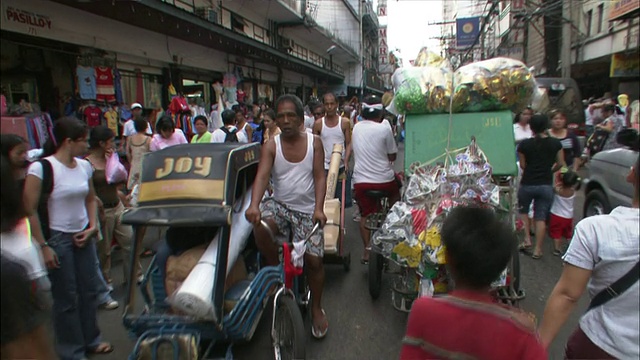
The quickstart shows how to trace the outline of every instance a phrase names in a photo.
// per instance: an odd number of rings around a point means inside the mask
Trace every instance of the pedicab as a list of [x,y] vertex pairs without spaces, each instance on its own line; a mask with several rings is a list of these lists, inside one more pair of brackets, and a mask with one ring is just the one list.
[[[387,194],[376,192],[369,195],[380,200],[380,211],[373,215],[366,225],[373,231],[369,269],[369,290],[373,300],[380,296],[383,272],[390,262],[399,267],[391,288],[392,302],[397,310],[409,312],[412,302],[419,296],[435,296],[447,293],[454,286],[445,266],[444,249],[440,241],[439,229],[446,214],[452,207],[470,203],[493,208],[501,218],[516,231],[516,164],[510,112],[504,112],[455,115],[450,126],[449,115],[409,116],[406,123],[405,174],[408,178],[405,184],[402,201],[392,206],[388,202]],[[514,305],[526,295],[520,287],[520,268],[517,244],[513,244],[513,257],[508,266],[492,286],[492,293],[497,301]],[[425,123],[432,129],[451,126],[453,130],[450,138],[437,138],[437,130],[429,134],[424,131]],[[475,129],[468,119],[482,117]],[[487,121],[492,121],[507,126],[485,126]],[[475,133],[479,136],[466,137]]]
[[[143,163],[136,207],[129,210],[123,215],[123,223],[134,225],[135,230],[131,264],[138,264],[141,241],[137,235],[139,227],[157,226],[178,228],[199,227],[217,227],[215,236],[203,251],[197,263],[192,263],[188,275],[177,289],[168,295],[165,281],[157,263],[157,256],[153,258],[142,282],[136,286],[136,266],[130,271],[122,324],[138,339],[129,359],[202,359],[210,357],[215,346],[217,350],[231,344],[250,340],[266,307],[273,306],[271,333],[276,359],[304,359],[306,338],[298,300],[299,294],[292,289],[290,275],[285,275],[284,266],[260,266],[259,256],[252,235],[253,226],[246,220],[244,214],[250,203],[252,185],[256,175],[260,152],[259,144],[186,144],[168,148],[146,155]],[[136,290],[140,291],[144,303],[141,311],[136,311]],[[281,253],[287,255],[284,244]]]

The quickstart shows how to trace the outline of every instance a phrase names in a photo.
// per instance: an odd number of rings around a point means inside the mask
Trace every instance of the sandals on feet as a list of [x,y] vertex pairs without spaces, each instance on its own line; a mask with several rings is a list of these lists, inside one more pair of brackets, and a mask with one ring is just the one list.
[[367,265],[369,264],[369,260],[367,259],[361,259],[361,261],[360,261],[362,265]]
[[325,326],[323,331],[318,327],[315,325],[313,318],[312,321],[312,326],[311,333],[312,331],[312,336],[317,339],[323,339],[327,334],[329,326],[325,311],[323,309],[322,312],[323,316],[324,315],[325,319],[323,323],[326,327]]
[[532,254],[531,258],[535,260],[538,260],[542,258],[542,254]]
[[562,256],[563,254],[561,250],[557,249],[556,248],[553,252],[553,255],[556,256]]
[[88,354],[92,354],[101,355],[108,354],[114,351],[114,347],[110,343],[104,342],[105,343],[101,343],[96,347],[87,351]]

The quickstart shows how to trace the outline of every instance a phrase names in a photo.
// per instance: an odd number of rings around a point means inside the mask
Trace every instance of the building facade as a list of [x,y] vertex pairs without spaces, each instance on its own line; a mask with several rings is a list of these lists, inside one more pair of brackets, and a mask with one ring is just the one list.
[[272,101],[282,93],[294,93],[306,100],[315,92],[345,85],[355,88],[362,88],[363,63],[360,59],[361,36],[360,1],[317,1],[314,8],[313,1],[293,0],[240,0],[234,1],[200,0],[82,1],[72,0],[34,1],[2,0],[1,53],[2,86],[12,102],[23,97],[34,103],[40,103],[43,109],[53,111],[62,107],[64,95],[78,92],[77,68],[102,66],[118,69],[125,104],[140,102],[147,108],[166,108],[169,101],[169,89],[201,96],[207,104],[216,100],[211,84],[225,81],[226,75],[232,74],[247,97],[246,101]]

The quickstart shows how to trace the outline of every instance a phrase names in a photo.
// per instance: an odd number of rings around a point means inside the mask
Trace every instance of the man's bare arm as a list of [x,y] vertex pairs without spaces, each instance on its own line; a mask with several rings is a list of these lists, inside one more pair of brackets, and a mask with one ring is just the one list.
[[322,126],[322,119],[317,119],[319,120],[315,120],[313,127],[313,134],[319,136],[321,132]]
[[351,145],[351,127],[350,120],[346,118],[342,118],[342,130],[344,134],[345,138],[345,146],[346,148],[344,162],[346,170],[347,169],[349,168],[349,162],[351,155],[352,150]]
[[316,211],[324,211],[324,201],[326,193],[326,179],[324,169],[324,150],[323,145],[321,140],[318,136],[314,136],[314,141],[313,145],[314,147],[313,170],[316,206],[315,207]]

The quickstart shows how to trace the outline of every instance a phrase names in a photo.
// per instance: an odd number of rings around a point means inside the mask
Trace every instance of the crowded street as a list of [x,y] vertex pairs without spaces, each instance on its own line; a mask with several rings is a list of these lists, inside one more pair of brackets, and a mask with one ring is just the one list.
[[2,318],[0,358],[46,360],[388,360],[556,360],[640,359],[640,0],[0,0],[0,259]]
[[[367,290],[367,268],[357,262],[362,249],[357,233],[357,224],[350,220],[353,208],[347,211],[346,223],[347,240],[345,244],[352,257],[351,270],[346,273],[341,265],[326,265],[326,309],[332,324],[331,334],[323,341],[308,338],[308,359],[318,360],[329,359],[396,359],[399,353],[407,322],[407,314],[396,310],[391,306],[390,274],[384,279],[382,295],[376,301],[372,301]],[[521,303],[522,308],[535,314],[537,318],[541,317],[546,301],[561,273],[562,265],[560,258],[550,256],[536,262],[523,254],[521,258],[521,269],[526,297]],[[104,357],[105,360],[124,359],[130,352],[135,342],[122,328],[121,308],[111,311],[100,311],[99,316],[100,324],[105,334],[115,345],[114,353]],[[273,358],[271,340],[269,336],[270,317],[266,316],[260,323],[254,339],[247,344],[241,343],[233,346],[234,358],[240,360],[249,359],[264,360]],[[567,322],[549,350],[549,360],[563,359],[565,343],[578,321],[579,316],[588,304],[588,299],[585,295],[580,301],[578,309]],[[122,300],[124,292],[123,287],[117,287],[114,292],[114,298]],[[576,201],[576,208],[581,210],[585,195],[580,192]],[[395,166],[397,170],[402,169],[402,162],[398,161]],[[399,158],[403,157],[403,145],[399,149]],[[576,212],[575,222],[581,220],[581,216]],[[119,269],[114,269],[114,274],[120,274]],[[309,324],[308,317],[305,322]]]

